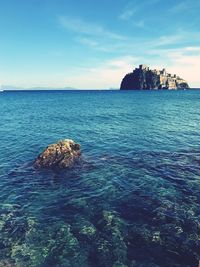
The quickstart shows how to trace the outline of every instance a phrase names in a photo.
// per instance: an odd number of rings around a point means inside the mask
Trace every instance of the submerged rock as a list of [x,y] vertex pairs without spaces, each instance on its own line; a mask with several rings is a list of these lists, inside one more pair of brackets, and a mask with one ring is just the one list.
[[8,260],[0,260],[0,267],[16,267],[16,265],[14,265],[14,263],[12,261]]
[[71,166],[79,159],[80,159],[81,154],[80,145],[74,142],[73,140],[66,139],[61,141],[57,143],[49,145],[37,158],[34,163],[35,167],[40,168],[53,168],[51,167],[66,168]]

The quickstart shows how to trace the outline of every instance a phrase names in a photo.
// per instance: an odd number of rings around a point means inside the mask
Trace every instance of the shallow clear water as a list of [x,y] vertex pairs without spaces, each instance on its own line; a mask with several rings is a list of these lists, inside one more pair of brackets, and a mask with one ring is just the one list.
[[[197,266],[200,258],[200,111],[200,89],[189,91],[86,91],[46,92],[4,92],[0,94],[0,262],[0,266],[41,267],[72,266],[152,267]],[[49,144],[65,138],[73,139],[82,145],[83,163],[67,171],[35,170],[31,164],[38,154]]]

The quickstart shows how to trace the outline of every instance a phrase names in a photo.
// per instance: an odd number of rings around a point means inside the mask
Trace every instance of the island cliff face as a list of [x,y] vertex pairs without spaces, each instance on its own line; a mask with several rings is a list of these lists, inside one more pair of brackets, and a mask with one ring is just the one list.
[[166,72],[166,70],[164,69],[160,71],[160,70],[153,69],[155,70],[150,70],[148,66],[144,65],[140,65],[138,69],[137,67],[133,72],[126,75],[123,79],[121,83],[120,89],[123,90],[147,90],[168,89],[182,89],[189,88],[189,86],[187,82],[183,79],[176,75],[172,75]]

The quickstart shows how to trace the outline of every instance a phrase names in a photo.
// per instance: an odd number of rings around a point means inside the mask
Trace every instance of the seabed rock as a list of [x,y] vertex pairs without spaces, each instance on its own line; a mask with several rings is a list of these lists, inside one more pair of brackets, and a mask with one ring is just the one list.
[[76,161],[80,159],[81,154],[80,145],[69,139],[65,139],[58,142],[54,144],[49,145],[37,158],[35,161],[34,166],[37,168],[52,168],[56,167],[61,168],[67,168],[73,166]]
[[14,263],[12,261],[8,260],[0,260],[0,267],[16,267],[16,265],[14,265]]

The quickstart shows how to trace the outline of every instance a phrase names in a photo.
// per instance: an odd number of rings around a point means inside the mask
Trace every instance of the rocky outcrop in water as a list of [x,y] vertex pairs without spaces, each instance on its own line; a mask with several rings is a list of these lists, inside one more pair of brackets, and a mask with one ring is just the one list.
[[140,65],[138,69],[137,67],[133,72],[128,74],[123,78],[120,89],[123,90],[146,90],[167,89],[182,89],[189,88],[189,86],[187,82],[186,81],[175,74],[174,75],[167,73],[165,69],[161,70],[161,71],[156,69],[152,70],[151,70],[145,65]]
[[40,168],[51,168],[55,167],[62,168],[66,168],[72,166],[76,161],[80,159],[81,154],[80,145],[76,143],[72,140],[65,139],[65,140],[60,141],[57,143],[49,145],[37,158],[34,163],[35,167]]

